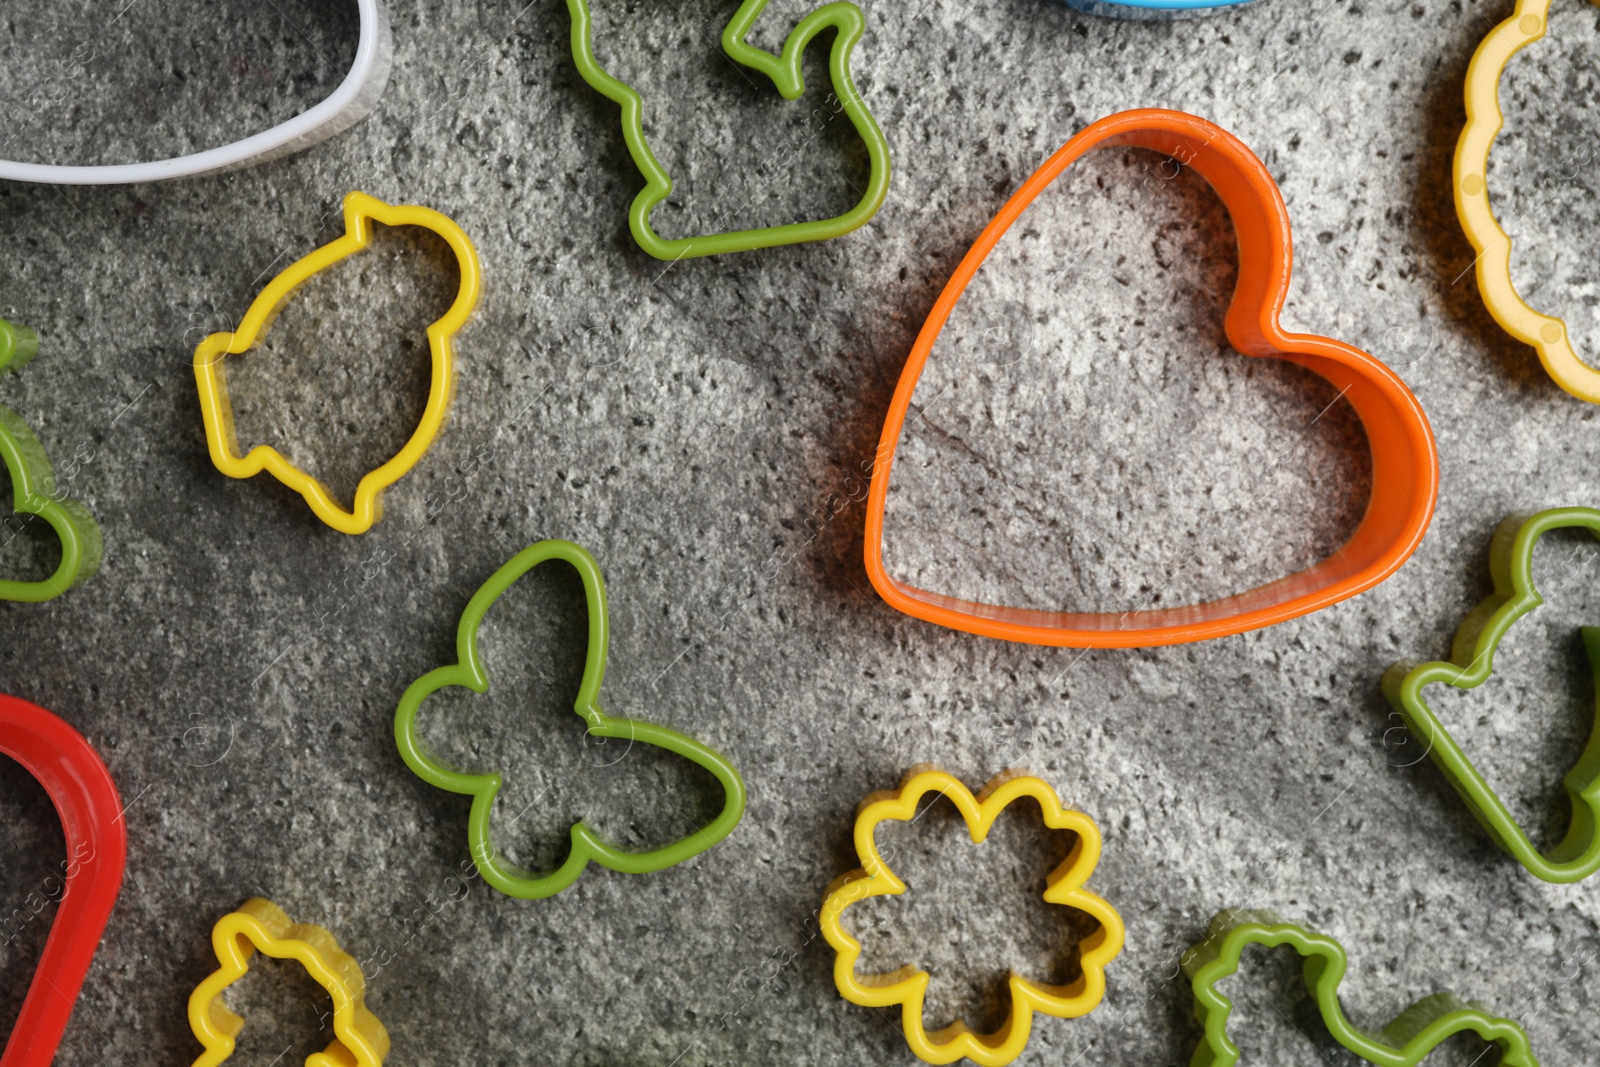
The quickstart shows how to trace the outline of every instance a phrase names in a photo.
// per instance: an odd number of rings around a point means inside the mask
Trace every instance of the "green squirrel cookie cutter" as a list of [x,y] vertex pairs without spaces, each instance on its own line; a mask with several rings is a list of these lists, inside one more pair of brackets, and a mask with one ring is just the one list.
[[[596,560],[581,546],[565,540],[545,540],[524,549],[499,568],[471,598],[459,622],[457,637],[458,662],[432,670],[415,681],[403,695],[395,714],[395,739],[402,757],[414,773],[434,787],[473,797],[467,828],[472,860],[486,882],[507,895],[521,899],[544,899],[572,885],[590,862],[627,874],[654,873],[692,858],[725,839],[742,818],[747,797],[741,775],[725,756],[699,741],[655,723],[606,715],[598,701],[608,651],[609,627],[603,578]],[[624,739],[663,748],[704,768],[716,778],[726,794],[723,809],[712,822],[664,847],[634,852],[607,842],[582,820],[570,827],[571,849],[565,861],[555,870],[538,875],[508,864],[492,845],[490,827],[493,802],[504,781],[499,773],[477,774],[451,769],[425,748],[417,733],[417,716],[426,697],[447,686],[461,686],[482,694],[490,684],[478,647],[478,632],[485,614],[497,599],[536,565],[553,560],[565,561],[578,572],[584,588],[588,617],[588,650],[574,710],[594,737]]]
[[[8,539],[36,517],[48,523],[59,538],[61,555],[57,570],[49,577],[36,582],[0,579],[0,601],[39,603],[50,601],[94,575],[103,559],[103,541],[98,525],[84,506],[59,494],[51,465],[42,444],[18,415],[0,405],[0,455],[12,483],[13,511],[0,524]],[[39,341],[35,330],[0,320],[0,372],[18,369],[36,355]]]
[[865,189],[855,207],[833,218],[675,239],[661,238],[650,225],[651,212],[672,193],[673,182],[650,148],[644,132],[643,101],[636,90],[603,70],[593,52],[590,0],[566,0],[571,22],[571,49],[576,66],[586,84],[620,106],[622,133],[630,155],[646,184],[629,206],[629,227],[641,249],[660,260],[673,260],[829,239],[852,232],[870,220],[883,204],[889,183],[890,167],[887,142],[852,80],[850,55],[866,29],[862,9],[844,0],[828,3],[801,19],[785,40],[781,54],[775,55],[745,42],[745,37],[770,0],[744,0],[721,33],[721,45],[731,60],[768,78],[784,99],[797,100],[806,89],[801,64],[807,47],[820,32],[835,31],[828,67],[833,92],[866,148],[871,168]]
[[1345,1015],[1337,993],[1347,970],[1347,954],[1338,942],[1303,925],[1286,922],[1271,912],[1226,910],[1212,920],[1207,939],[1187,952],[1181,964],[1191,981],[1196,1018],[1205,1033],[1190,1062],[1192,1067],[1235,1067],[1242,1054],[1226,1032],[1233,1004],[1216,986],[1238,972],[1243,951],[1252,944],[1270,948],[1288,945],[1304,959],[1304,984],[1314,998],[1324,1025],[1339,1044],[1361,1059],[1381,1067],[1417,1067],[1440,1043],[1457,1034],[1470,1031],[1500,1049],[1499,1067],[1539,1067],[1525,1032],[1518,1024],[1449,993],[1437,993],[1413,1004],[1380,1031],[1368,1031],[1353,1024]]
[[1494,653],[1512,625],[1544,602],[1532,579],[1533,552],[1541,536],[1555,529],[1583,528],[1600,538],[1600,510],[1584,507],[1564,507],[1531,514],[1513,514],[1500,524],[1491,542],[1489,560],[1494,592],[1467,615],[1456,632],[1450,660],[1421,663],[1405,660],[1390,667],[1382,680],[1385,694],[1409,728],[1425,742],[1429,754],[1497,844],[1537,877],[1551,883],[1576,883],[1600,870],[1600,628],[1584,626],[1580,630],[1597,684],[1597,724],[1579,758],[1563,781],[1572,804],[1572,816],[1565,838],[1543,855],[1425,700],[1424,687],[1440,681],[1458,689],[1472,689],[1492,676]]

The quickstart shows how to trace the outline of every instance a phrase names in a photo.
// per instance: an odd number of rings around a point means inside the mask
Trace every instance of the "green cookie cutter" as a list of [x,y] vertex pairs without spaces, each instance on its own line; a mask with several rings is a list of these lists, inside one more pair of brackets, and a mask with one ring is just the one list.
[[[59,495],[49,459],[41,443],[17,414],[0,405],[0,456],[12,481],[13,513],[0,522],[0,530],[12,535],[37,516],[49,524],[59,537],[61,556],[56,572],[44,580],[31,582],[0,579],[0,600],[36,603],[50,601],[95,574],[103,558],[102,534],[89,511],[79,503]],[[24,366],[38,351],[38,336],[32,329],[0,320],[0,372]]]
[[[410,685],[400,701],[395,718],[395,737],[401,756],[416,775],[435,787],[473,797],[467,827],[472,859],[484,880],[505,894],[522,899],[546,899],[571,885],[590,862],[628,874],[653,873],[686,861],[725,839],[742,818],[747,798],[742,777],[728,758],[701,742],[654,723],[608,716],[597,702],[608,652],[608,618],[603,579],[597,562],[583,547],[565,540],[546,540],[525,548],[497,570],[471,598],[461,618],[457,635],[458,663],[433,669]],[[571,851],[555,871],[537,874],[509,865],[494,848],[489,835],[493,801],[504,781],[499,774],[472,774],[447,767],[425,748],[416,731],[418,710],[429,695],[448,686],[461,686],[482,694],[490,684],[478,648],[478,629],[489,607],[531,568],[553,559],[567,562],[577,570],[584,588],[588,615],[588,650],[574,709],[594,737],[626,739],[663,748],[706,769],[720,782],[726,797],[721,813],[706,826],[664,847],[642,851],[627,851],[604,840],[582,820],[571,827]]]
[[649,147],[644,131],[643,102],[638,92],[602,69],[593,51],[590,0],[566,0],[571,20],[571,49],[578,71],[588,85],[620,106],[623,137],[633,161],[646,183],[629,207],[629,226],[640,248],[658,259],[673,260],[829,239],[852,232],[870,220],[880,208],[888,190],[890,167],[887,142],[854,84],[850,68],[851,53],[865,30],[865,17],[857,5],[841,0],[823,5],[801,20],[786,39],[780,56],[748,44],[744,38],[770,0],[744,0],[721,33],[721,45],[731,60],[768,78],[784,99],[797,100],[806,89],[800,63],[812,39],[827,29],[835,31],[828,67],[834,94],[867,149],[871,171],[859,203],[844,214],[828,219],[668,240],[659,236],[650,225],[651,212],[672,193],[672,180]]
[[1299,924],[1289,923],[1269,912],[1227,910],[1213,918],[1207,939],[1186,953],[1182,967],[1191,980],[1196,1018],[1204,1029],[1204,1038],[1191,1060],[1191,1067],[1235,1067],[1242,1053],[1226,1033],[1233,1002],[1215,987],[1238,971],[1243,950],[1252,944],[1270,948],[1288,945],[1304,959],[1303,977],[1328,1031],[1340,1045],[1362,1059],[1380,1067],[1417,1067],[1440,1043],[1457,1034],[1469,1031],[1500,1048],[1498,1067],[1539,1067],[1525,1032],[1518,1024],[1448,993],[1435,994],[1415,1003],[1377,1033],[1357,1027],[1345,1016],[1337,992],[1347,970],[1347,956],[1339,942]]
[[1439,681],[1464,690],[1481,685],[1493,672],[1493,657],[1504,636],[1518,620],[1544,602],[1532,579],[1533,553],[1541,536],[1558,528],[1583,528],[1600,538],[1600,510],[1584,507],[1567,507],[1507,517],[1498,528],[1491,542],[1489,560],[1494,592],[1467,615],[1456,634],[1450,661],[1420,663],[1405,660],[1390,667],[1383,679],[1384,693],[1408,726],[1428,747],[1428,752],[1497,844],[1537,877],[1551,883],[1577,883],[1600,870],[1600,678],[1600,628],[1585,626],[1580,630],[1597,682],[1597,721],[1583,752],[1563,781],[1573,807],[1566,837],[1547,854],[1541,854],[1423,697],[1425,687]]

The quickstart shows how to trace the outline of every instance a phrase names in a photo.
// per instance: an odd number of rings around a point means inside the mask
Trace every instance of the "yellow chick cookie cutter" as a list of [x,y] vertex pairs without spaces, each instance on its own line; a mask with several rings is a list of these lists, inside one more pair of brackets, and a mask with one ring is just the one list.
[[[361,192],[350,192],[343,201],[345,235],[312,251],[277,275],[252,302],[235,332],[211,334],[195,348],[194,366],[208,445],[214,465],[228,477],[246,479],[266,470],[286,486],[300,493],[323,523],[351,535],[366,532],[382,515],[381,493],[411,470],[420,460],[441,429],[454,388],[454,336],[479,301],[482,273],[473,244],[456,223],[437,211],[416,205],[390,205]],[[246,352],[255,345],[287,298],[313,275],[369,245],[373,221],[389,226],[417,225],[436,232],[449,245],[459,262],[459,292],[446,313],[427,328],[432,364],[429,395],[417,428],[395,456],[360,478],[350,512],[341,508],[321,482],[270,446],[257,446],[241,457],[223,370],[226,357]]]
[[[1021,1054],[1028,1040],[1034,1012],[1060,1018],[1083,1017],[1101,1004],[1105,990],[1104,967],[1121,952],[1126,934],[1116,909],[1083,886],[1098,864],[1103,842],[1097,826],[1086,814],[1063,807],[1053,788],[1039,778],[1008,772],[995,778],[976,796],[957,778],[939,769],[915,768],[896,791],[873,793],[859,808],[854,832],[855,848],[863,866],[839,878],[830,888],[820,914],[820,929],[837,954],[834,970],[835,984],[846,1000],[865,1007],[901,1007],[903,1033],[911,1050],[927,1063],[948,1064],[965,1057],[985,1067],[1003,1067]],[[888,974],[858,975],[855,968],[863,946],[843,928],[843,913],[849,906],[874,896],[902,894],[908,887],[885,864],[874,837],[879,824],[887,820],[913,821],[921,798],[930,793],[941,794],[957,807],[975,844],[983,844],[1001,811],[1022,797],[1036,800],[1047,827],[1075,832],[1076,840],[1067,858],[1048,875],[1043,900],[1082,911],[1100,924],[1080,945],[1081,974],[1065,986],[1036,983],[1014,973],[1007,980],[1011,1006],[1007,1021],[995,1033],[976,1033],[960,1020],[931,1033],[924,1028],[924,1004],[931,975],[908,965]]]
[[206,1051],[194,1062],[194,1067],[216,1067],[231,1055],[245,1020],[224,1006],[222,992],[246,973],[249,959],[257,951],[274,958],[295,960],[332,996],[334,1040],[323,1050],[306,1057],[306,1067],[380,1067],[390,1048],[390,1038],[381,1023],[364,1005],[365,981],[358,962],[342,950],[327,929],[311,924],[295,924],[274,903],[255,897],[217,922],[211,936],[220,967],[191,994],[188,1006],[189,1024]]
[[1600,371],[1580,360],[1571,342],[1565,321],[1537,311],[1520,297],[1512,280],[1510,268],[1512,241],[1494,215],[1486,182],[1490,152],[1505,120],[1499,104],[1499,84],[1513,55],[1546,35],[1551,0],[1519,0],[1514,11],[1481,42],[1468,69],[1465,87],[1466,124],[1455,151],[1453,180],[1458,219],[1477,253],[1476,274],[1479,290],[1491,315],[1510,334],[1535,348],[1548,374],[1563,390],[1587,402],[1600,403]]

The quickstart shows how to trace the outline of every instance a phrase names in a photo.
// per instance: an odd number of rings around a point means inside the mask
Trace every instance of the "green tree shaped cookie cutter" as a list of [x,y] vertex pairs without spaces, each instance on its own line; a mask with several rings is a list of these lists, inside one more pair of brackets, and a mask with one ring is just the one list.
[[[410,685],[400,701],[395,718],[395,737],[401,756],[416,775],[435,787],[473,797],[467,827],[472,859],[485,881],[507,895],[522,899],[543,899],[570,887],[590,862],[627,874],[653,873],[686,861],[722,841],[741,820],[747,799],[743,779],[728,758],[701,742],[658,724],[606,715],[598,701],[607,655],[609,626],[603,579],[597,562],[584,548],[566,540],[545,540],[523,550],[498,569],[471,598],[461,618],[457,635],[458,663],[433,669]],[[576,569],[584,587],[588,617],[588,645],[584,670],[574,709],[593,737],[625,739],[663,748],[708,770],[724,789],[725,801],[720,814],[709,824],[666,846],[644,851],[628,851],[606,841],[582,820],[571,827],[571,851],[558,869],[538,875],[507,863],[492,845],[490,823],[494,799],[503,783],[502,775],[465,773],[441,763],[421,742],[416,728],[419,709],[429,695],[448,686],[461,686],[481,694],[490,686],[478,648],[478,632],[484,616],[494,602],[533,567],[550,560],[566,561]]]
[[[52,468],[42,445],[21,418],[5,406],[0,406],[0,454],[12,483],[13,511],[0,522],[0,545],[7,541],[36,517],[44,520],[55,531],[60,543],[60,562],[55,572],[46,579],[31,582],[0,579],[0,600],[38,603],[51,600],[94,575],[103,559],[102,534],[86,507],[59,494]],[[39,340],[34,330],[0,320],[0,372],[21,367],[36,354]]]
[[1600,538],[1600,509],[1569,507],[1507,517],[1499,526],[1490,545],[1489,562],[1494,591],[1468,614],[1455,635],[1451,660],[1420,663],[1404,661],[1391,666],[1382,679],[1387,698],[1497,844],[1537,877],[1551,883],[1573,883],[1600,871],[1600,678],[1600,628],[1581,627],[1582,638],[1597,679],[1597,721],[1585,748],[1563,782],[1573,808],[1567,835],[1547,854],[1541,853],[1425,700],[1424,688],[1440,681],[1458,689],[1472,689],[1492,676],[1494,653],[1512,625],[1544,602],[1531,577],[1534,550],[1542,535],[1560,528],[1583,528]]
[[1521,1026],[1446,992],[1419,1000],[1380,1031],[1369,1031],[1354,1025],[1345,1015],[1337,992],[1347,970],[1346,952],[1337,941],[1301,925],[1289,923],[1269,912],[1228,910],[1213,918],[1207,939],[1184,956],[1183,967],[1191,980],[1196,1018],[1204,1029],[1204,1037],[1191,1060],[1191,1067],[1235,1067],[1242,1054],[1226,1032],[1233,1002],[1215,987],[1239,970],[1241,953],[1251,944],[1270,948],[1288,945],[1304,959],[1303,977],[1328,1031],[1340,1045],[1365,1061],[1384,1067],[1417,1067],[1443,1040],[1469,1031],[1500,1048],[1499,1067],[1539,1067]]
[[649,147],[643,126],[643,102],[638,92],[602,69],[593,51],[590,0],[566,0],[571,20],[571,50],[579,73],[591,87],[620,106],[622,131],[630,156],[647,183],[631,204],[628,224],[640,248],[658,259],[672,260],[829,239],[852,232],[876,215],[885,198],[891,174],[887,142],[853,83],[850,66],[851,53],[866,29],[864,15],[853,2],[830,2],[812,12],[795,25],[778,56],[746,43],[745,37],[770,0],[744,0],[722,32],[721,45],[731,60],[768,78],[784,99],[797,100],[806,90],[801,65],[807,47],[818,34],[830,29],[835,32],[827,67],[834,94],[867,149],[871,171],[858,204],[844,214],[827,219],[668,240],[658,235],[649,223],[652,212],[673,190],[672,180]]

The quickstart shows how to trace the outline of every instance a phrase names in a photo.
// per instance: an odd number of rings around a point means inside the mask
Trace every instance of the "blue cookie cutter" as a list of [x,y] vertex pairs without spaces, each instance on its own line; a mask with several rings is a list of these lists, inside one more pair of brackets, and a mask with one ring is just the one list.
[[1240,6],[1254,0],[1067,0],[1068,5],[1076,10],[1091,14],[1127,19],[1153,20],[1191,17],[1214,13],[1223,8]]

